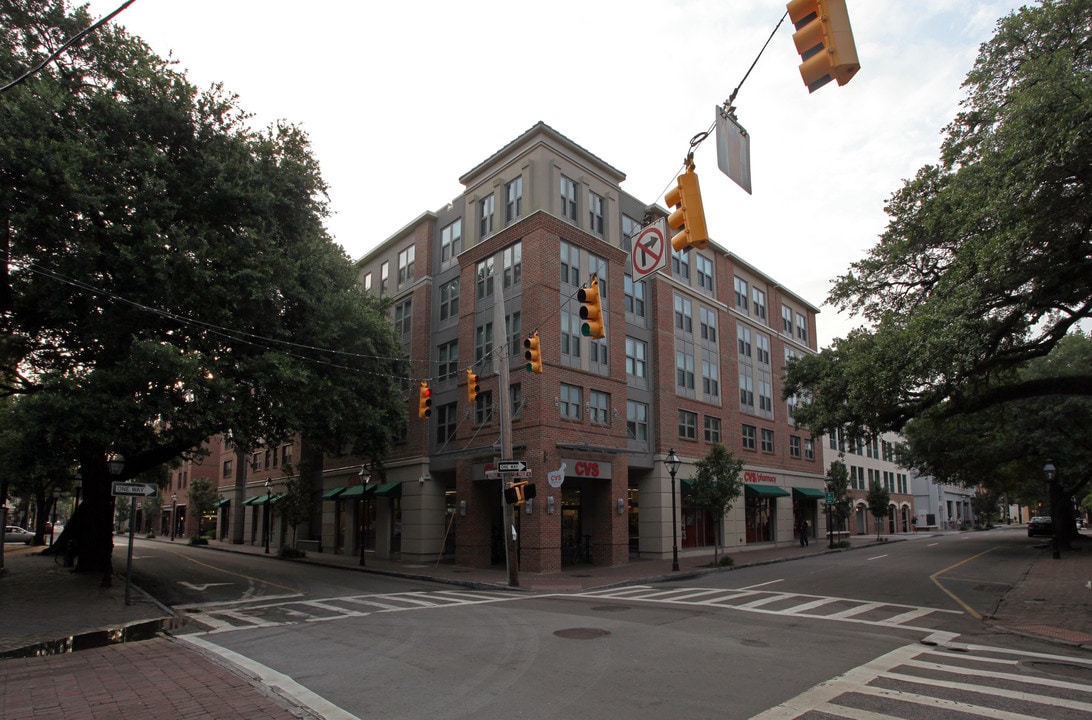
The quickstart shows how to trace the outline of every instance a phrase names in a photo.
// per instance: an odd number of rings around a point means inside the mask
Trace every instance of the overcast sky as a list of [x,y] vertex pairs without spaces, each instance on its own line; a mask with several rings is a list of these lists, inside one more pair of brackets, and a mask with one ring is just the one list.
[[[546,4],[503,0],[356,2],[346,0],[139,0],[114,20],[163,56],[172,55],[198,88],[221,81],[262,128],[280,118],[302,126],[311,139],[332,199],[331,234],[355,260],[427,210],[437,210],[462,193],[459,177],[541,120],[627,175],[622,189],[646,203],[662,204],[695,134],[711,128],[716,107],[730,97],[786,10],[780,0],[554,0]],[[1024,4],[1013,0],[848,0],[861,70],[847,86],[829,85],[809,95],[800,78],[790,23],[782,24],[736,97],[737,117],[752,137],[752,196],[719,172],[713,136],[694,153],[712,239],[821,309],[817,330],[821,348],[859,323],[824,304],[831,281],[874,245],[887,224],[883,203],[923,165],[937,161],[943,128],[958,110],[962,83],[982,44],[992,37],[998,19]],[[88,7],[96,20],[117,8],[123,0],[93,0]]]

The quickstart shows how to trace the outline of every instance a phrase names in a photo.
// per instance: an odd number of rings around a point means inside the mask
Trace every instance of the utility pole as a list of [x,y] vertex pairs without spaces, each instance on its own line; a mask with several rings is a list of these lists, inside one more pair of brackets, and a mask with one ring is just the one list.
[[[510,395],[510,375],[509,340],[505,314],[503,282],[498,282],[495,292],[494,319],[494,338],[501,337],[501,351],[493,353],[499,362],[497,407],[502,459],[512,459],[512,442],[509,401]],[[515,527],[515,507],[505,502],[504,491],[508,483],[508,473],[499,473],[501,480],[500,502],[502,503],[508,584],[512,587],[519,587],[518,550],[518,540]]]

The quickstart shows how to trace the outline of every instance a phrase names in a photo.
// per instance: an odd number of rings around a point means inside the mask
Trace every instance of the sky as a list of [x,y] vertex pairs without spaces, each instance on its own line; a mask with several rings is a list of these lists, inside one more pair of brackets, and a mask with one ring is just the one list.
[[[752,195],[747,194],[718,170],[714,136],[696,146],[694,156],[711,239],[821,310],[817,323],[820,348],[862,323],[824,303],[832,282],[873,247],[886,227],[885,201],[924,165],[937,162],[944,129],[959,110],[962,82],[1000,19],[1025,3],[1008,0],[847,0],[861,70],[845,87],[832,83],[809,95],[801,79],[789,20],[770,37],[786,9],[780,0],[553,0],[547,4],[501,0],[354,2],[347,0],[138,0],[112,21],[143,39],[159,56],[173,57],[198,89],[222,82],[260,129],[283,119],[306,130],[330,193],[329,232],[352,259],[361,257],[425,212],[442,208],[464,191],[457,179],[541,120],[627,175],[621,189],[644,202],[662,206],[695,136],[711,128],[716,110],[739,86],[735,115],[751,137]],[[123,0],[93,0],[87,5],[94,20],[113,12]],[[768,38],[769,45],[743,80]]]

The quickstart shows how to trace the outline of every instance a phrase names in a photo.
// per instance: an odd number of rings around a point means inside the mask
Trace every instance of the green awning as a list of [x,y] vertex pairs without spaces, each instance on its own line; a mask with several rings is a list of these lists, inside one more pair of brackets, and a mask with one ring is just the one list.
[[231,500],[228,498],[222,498],[224,499],[220,499],[216,504],[216,507],[222,507],[226,505],[230,504]]
[[377,496],[394,496],[401,497],[401,481],[394,481],[381,485],[374,491]]
[[682,479],[680,482],[680,487],[682,492],[691,492],[693,489],[693,479]]
[[784,489],[776,485],[761,483],[745,483],[745,495],[749,497],[787,497],[791,494]]
[[825,500],[826,494],[824,490],[811,488],[792,487],[792,493],[795,498],[810,500]]
[[[259,498],[259,496],[255,496],[247,499],[248,500],[243,501],[242,505],[246,506],[247,505],[251,505],[256,504],[256,502]],[[264,503],[264,496],[260,496],[263,503]]]
[[338,487],[328,491],[322,495],[322,500],[331,500],[335,499],[340,495],[349,489],[348,487]]
[[373,484],[367,485],[356,485],[350,486],[342,493],[338,497],[340,499],[356,497],[361,497],[366,494],[374,493],[377,486]]
[[284,493],[270,496],[269,494],[255,496],[243,504],[256,505],[264,505],[268,502],[275,503],[284,497]]

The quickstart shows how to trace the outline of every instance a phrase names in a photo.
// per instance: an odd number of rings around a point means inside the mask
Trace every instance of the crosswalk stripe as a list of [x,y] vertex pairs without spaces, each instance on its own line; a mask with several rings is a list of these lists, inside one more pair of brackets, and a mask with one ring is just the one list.
[[883,607],[885,603],[864,603],[854,607],[828,615],[825,617],[836,619],[849,618]]
[[907,666],[940,671],[945,673],[999,679],[1027,684],[1082,691],[1088,692],[1088,684],[1074,683],[1052,678],[1042,678],[1026,675],[965,668],[953,665],[914,660],[910,660],[905,663]]
[[[932,678],[926,678],[895,672],[887,672],[881,676],[901,682],[923,685],[932,688],[943,688],[1007,698],[1040,704],[1044,704],[1082,711],[1086,713],[1092,714],[1092,703],[1078,701],[1060,697],[1046,696],[1036,696],[1020,691],[991,686],[987,687],[969,683],[962,683]],[[975,660],[980,661],[981,657]]]
[[853,691],[857,694],[922,705],[991,718],[993,720],[1049,720],[1024,713],[1009,712],[998,708],[976,705],[938,697],[869,686],[865,686]]

